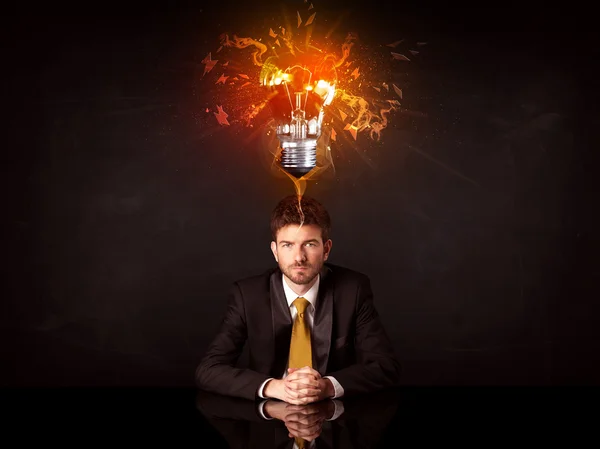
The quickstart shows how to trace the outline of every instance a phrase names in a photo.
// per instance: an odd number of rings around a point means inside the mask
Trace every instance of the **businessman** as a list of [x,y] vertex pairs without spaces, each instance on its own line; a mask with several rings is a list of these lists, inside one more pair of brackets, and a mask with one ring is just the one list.
[[[234,282],[230,293],[227,308],[219,329],[196,370],[196,384],[201,389],[220,394],[250,399],[277,399],[292,404],[303,404],[373,392],[398,385],[400,367],[388,336],[383,327],[374,304],[369,278],[365,275],[327,262],[332,248],[330,215],[315,199],[292,195],[281,200],[271,214],[272,252],[278,266],[259,275]],[[249,362],[247,367],[236,366],[245,344],[249,346]]]

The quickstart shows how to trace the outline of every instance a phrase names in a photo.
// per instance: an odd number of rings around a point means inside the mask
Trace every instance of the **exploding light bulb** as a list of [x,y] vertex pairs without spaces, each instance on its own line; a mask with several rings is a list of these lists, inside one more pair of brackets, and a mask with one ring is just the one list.
[[331,104],[335,96],[337,79],[334,57],[309,46],[305,52],[296,54],[288,53],[268,58],[263,65],[260,76],[261,84],[270,91],[269,104],[273,116],[276,135],[279,141],[280,153],[278,159],[281,168],[294,177],[300,178],[310,172],[317,165],[317,143],[322,134],[323,123],[327,106]]

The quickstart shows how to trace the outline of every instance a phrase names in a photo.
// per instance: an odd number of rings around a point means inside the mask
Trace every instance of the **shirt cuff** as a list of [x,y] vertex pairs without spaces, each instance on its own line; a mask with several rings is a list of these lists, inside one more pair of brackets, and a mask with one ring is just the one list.
[[334,407],[334,412],[333,416],[327,421],[333,421],[339,418],[339,416],[343,414],[344,412],[344,406],[342,401],[337,400],[333,400]]
[[334,389],[334,395],[332,399],[339,398],[343,396],[344,394],[344,390],[340,383],[333,377],[331,376],[325,376],[323,377],[328,379],[332,382]]
[[[261,401],[258,405],[258,412],[261,417],[266,420],[271,420],[275,418],[268,418],[264,412],[264,407],[268,400],[263,400],[265,401]],[[334,411],[334,415],[335,417],[335,413]]]
[[269,378],[262,383],[258,390],[258,396],[263,399],[268,399],[264,396],[263,392],[264,388],[269,381],[273,379],[274,378]]

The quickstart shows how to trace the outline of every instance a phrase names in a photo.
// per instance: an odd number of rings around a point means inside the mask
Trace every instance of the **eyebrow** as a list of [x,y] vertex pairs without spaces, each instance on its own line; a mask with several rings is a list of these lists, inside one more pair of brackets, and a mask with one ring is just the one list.
[[[320,242],[316,239],[311,239],[303,242],[302,243],[318,243]],[[283,240],[279,242],[279,244],[288,243],[294,244],[293,243],[295,242],[285,241],[287,240]]]

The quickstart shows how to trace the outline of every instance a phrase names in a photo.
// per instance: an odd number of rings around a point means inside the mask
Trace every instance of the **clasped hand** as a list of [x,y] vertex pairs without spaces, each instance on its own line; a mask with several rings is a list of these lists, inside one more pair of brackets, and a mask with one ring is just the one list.
[[273,418],[283,421],[288,431],[288,436],[294,438],[301,438],[307,441],[311,441],[316,439],[321,434],[324,421],[331,418],[334,412],[335,407],[332,401],[327,401],[306,405],[294,405],[283,402],[275,401],[271,401],[266,402],[264,410],[266,414]]
[[333,385],[329,379],[323,379],[317,371],[307,366],[299,369],[295,368],[288,369],[288,375],[283,379],[274,379],[268,382],[264,391],[264,395],[269,398],[275,398],[294,405],[303,405],[319,401],[334,396],[334,390]]

